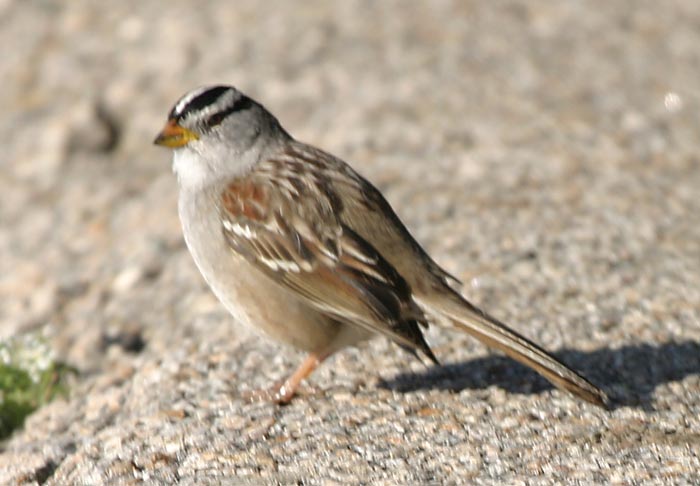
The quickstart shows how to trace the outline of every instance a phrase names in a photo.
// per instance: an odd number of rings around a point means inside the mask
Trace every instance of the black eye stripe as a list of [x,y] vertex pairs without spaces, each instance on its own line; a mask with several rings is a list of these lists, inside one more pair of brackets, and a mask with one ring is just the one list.
[[243,94],[233,105],[211,115],[207,119],[205,123],[209,127],[211,127],[220,124],[226,117],[232,113],[239,111],[247,110],[253,106],[253,101]]

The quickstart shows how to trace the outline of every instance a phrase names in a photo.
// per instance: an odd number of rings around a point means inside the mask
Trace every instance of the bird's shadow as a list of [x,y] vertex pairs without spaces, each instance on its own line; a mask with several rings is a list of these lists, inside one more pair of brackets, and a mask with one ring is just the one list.
[[[646,344],[631,345],[613,349],[606,348],[591,352],[587,352],[565,349],[553,354],[559,359],[585,376],[609,395],[612,408],[627,406],[652,410],[652,393],[658,385],[681,380],[688,375],[700,374],[700,342],[684,341],[656,345]],[[430,368],[418,373],[404,373],[380,382],[379,387],[402,392],[430,389],[450,390],[456,392],[466,389],[482,389],[495,385],[515,394],[537,394],[554,387],[533,371],[507,358],[495,355],[482,358]]]

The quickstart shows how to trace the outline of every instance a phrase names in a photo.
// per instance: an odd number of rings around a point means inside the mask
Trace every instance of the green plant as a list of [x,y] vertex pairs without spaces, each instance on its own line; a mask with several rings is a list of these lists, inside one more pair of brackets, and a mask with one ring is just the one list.
[[17,428],[22,426],[26,417],[40,406],[57,396],[67,394],[67,385],[66,381],[68,374],[74,373],[75,369],[56,361],[54,355],[45,339],[35,334],[28,334],[9,339],[0,343],[0,439],[6,438]]

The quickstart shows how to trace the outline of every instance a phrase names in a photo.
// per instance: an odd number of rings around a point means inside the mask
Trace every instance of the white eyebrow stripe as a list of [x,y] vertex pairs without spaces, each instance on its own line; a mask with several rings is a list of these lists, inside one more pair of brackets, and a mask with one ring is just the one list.
[[173,113],[176,114],[180,114],[186,105],[193,99],[201,94],[205,91],[211,88],[210,86],[202,86],[191,91],[180,100],[175,106]]
[[206,121],[209,117],[215,113],[219,113],[235,106],[237,102],[244,97],[233,89],[228,89],[220,94],[217,98],[208,104],[193,110],[189,110],[189,105],[194,102],[200,96],[212,89],[216,89],[221,87],[215,86],[211,87],[198,88],[192,93],[190,93],[177,103],[173,109],[173,116],[185,116],[188,120],[195,121]]

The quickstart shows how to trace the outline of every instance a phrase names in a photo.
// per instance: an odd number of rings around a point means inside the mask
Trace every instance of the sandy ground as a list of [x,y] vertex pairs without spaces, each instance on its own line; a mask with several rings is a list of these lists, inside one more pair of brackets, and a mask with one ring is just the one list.
[[[700,454],[700,143],[700,1],[662,2],[446,2],[221,2],[64,2],[4,0],[0,2],[0,107],[0,142],[0,339],[30,331],[44,332],[60,359],[80,369],[69,396],[40,409],[1,448],[1,484],[497,484],[699,484]],[[427,336],[445,366],[429,370],[383,338],[338,354],[316,373],[289,407],[244,402],[242,392],[270,384],[290,371],[302,356],[238,327],[211,295],[184,248],[176,212],[176,183],[170,171],[170,153],[150,145],[173,102],[189,88],[214,81],[233,84],[265,104],[295,136],[341,156],[377,184],[434,258],[464,282],[464,294],[549,349],[607,390],[616,402],[613,411],[600,410],[553,389],[534,373],[454,332],[432,328]]]

